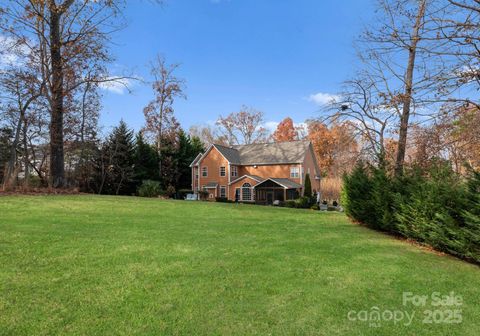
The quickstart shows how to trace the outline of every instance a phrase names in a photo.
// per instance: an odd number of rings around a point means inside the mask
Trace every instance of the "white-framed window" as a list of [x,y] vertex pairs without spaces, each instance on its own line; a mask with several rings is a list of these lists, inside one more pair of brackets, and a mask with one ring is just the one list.
[[299,178],[300,174],[300,170],[299,167],[291,167],[290,170],[290,178]]
[[226,198],[226,186],[220,186],[220,197],[222,198]]
[[208,177],[208,167],[204,166],[203,168],[202,166],[202,177]]
[[225,177],[226,175],[226,167],[222,166],[221,168],[220,166],[219,173],[221,177]]
[[249,201],[253,200],[252,195],[253,195],[251,185],[248,183],[244,183],[242,186],[242,201]]
[[310,174],[310,168],[307,168],[307,174],[311,175]]
[[231,166],[231,176],[233,177],[237,177],[238,175],[238,167],[236,166]]

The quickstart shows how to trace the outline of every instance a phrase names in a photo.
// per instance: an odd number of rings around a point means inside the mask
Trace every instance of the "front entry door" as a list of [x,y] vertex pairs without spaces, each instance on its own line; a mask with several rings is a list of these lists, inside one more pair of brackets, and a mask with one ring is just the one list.
[[266,192],[267,204],[273,204],[274,198],[273,200],[274,196],[274,195],[273,191],[268,191]]

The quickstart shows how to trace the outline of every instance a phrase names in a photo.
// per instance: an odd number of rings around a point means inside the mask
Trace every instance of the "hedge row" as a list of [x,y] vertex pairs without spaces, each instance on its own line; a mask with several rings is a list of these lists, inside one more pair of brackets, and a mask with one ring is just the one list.
[[342,203],[348,216],[372,228],[402,235],[433,247],[438,250],[480,263],[480,173],[472,171],[466,179],[454,173],[446,163],[439,163],[426,172],[415,168],[410,169],[400,178],[395,178],[389,175],[386,170],[371,167],[361,164],[357,165],[351,174],[344,176],[344,182],[342,194]]

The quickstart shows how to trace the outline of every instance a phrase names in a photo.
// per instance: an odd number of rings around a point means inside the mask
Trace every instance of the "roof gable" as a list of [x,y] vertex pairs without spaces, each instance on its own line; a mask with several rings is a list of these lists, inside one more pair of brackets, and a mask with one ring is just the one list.
[[233,180],[229,183],[230,185],[238,182],[246,178],[249,178],[258,182],[259,183],[264,181],[265,179],[259,176],[255,175],[250,175],[246,174],[248,175],[244,175],[234,180]]
[[226,160],[235,165],[251,165],[274,164],[282,164],[303,163],[307,152],[310,146],[310,141],[293,141],[291,142],[265,143],[258,144],[238,145],[229,147],[227,146],[216,144],[211,145],[202,157],[193,162],[196,163],[200,162],[208,153],[213,148],[217,149]]
[[258,188],[267,183],[270,181],[278,185],[279,185],[285,189],[297,189],[302,188],[302,185],[295,182],[289,179],[285,178],[269,178],[256,185],[255,188]]
[[203,155],[202,153],[199,153],[190,165],[190,167],[191,167],[195,166]]
[[228,160],[231,164],[241,164],[238,150],[232,147],[229,147],[217,144],[212,145]]

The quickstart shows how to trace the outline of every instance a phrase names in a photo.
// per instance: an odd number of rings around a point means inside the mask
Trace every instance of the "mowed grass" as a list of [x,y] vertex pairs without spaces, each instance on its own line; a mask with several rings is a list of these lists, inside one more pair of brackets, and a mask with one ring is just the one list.
[[[438,255],[351,223],[341,214],[256,206],[161,200],[126,197],[67,196],[23,197],[0,197],[0,335],[330,335],[478,335],[480,328],[480,268],[444,255]],[[435,308],[428,303],[426,307],[403,306],[402,292],[426,295],[436,292],[447,294],[452,291],[463,297],[463,306],[445,309],[461,309],[462,322],[458,324],[437,323],[423,324],[424,310]],[[380,311],[399,310],[415,314],[411,326],[404,325],[405,321],[382,321],[375,326],[363,321],[349,321],[348,311],[370,310],[377,306]]]

